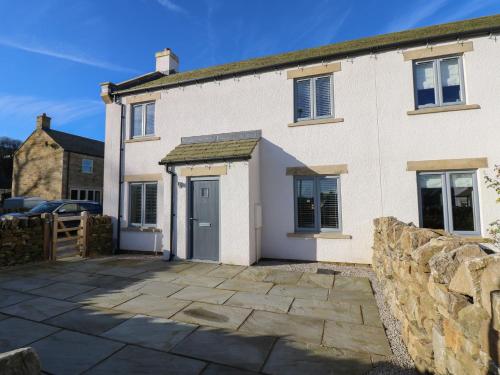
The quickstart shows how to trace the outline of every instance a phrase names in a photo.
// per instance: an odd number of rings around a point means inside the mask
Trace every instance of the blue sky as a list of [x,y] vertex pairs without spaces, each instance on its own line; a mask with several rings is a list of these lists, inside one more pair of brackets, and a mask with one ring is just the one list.
[[325,44],[388,32],[492,14],[500,13],[500,0],[415,0],[411,1],[385,0],[282,0],[70,0],[0,0],[0,121],[0,136],[7,136],[23,140],[33,131],[36,115],[45,112],[52,117],[53,128],[102,140],[104,139],[104,106],[99,97],[99,83],[106,81],[118,82],[154,70],[154,53],[168,46],[179,56],[182,71]]

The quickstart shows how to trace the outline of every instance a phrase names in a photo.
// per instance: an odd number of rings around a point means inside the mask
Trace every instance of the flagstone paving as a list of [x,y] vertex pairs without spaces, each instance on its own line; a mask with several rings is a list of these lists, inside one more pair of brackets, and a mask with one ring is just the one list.
[[209,263],[165,262],[158,257],[142,256],[117,256],[75,261],[60,261],[16,268],[3,272],[0,276],[0,352],[26,346],[33,346],[40,356],[43,371],[53,374],[137,374],[173,373],[178,374],[223,374],[246,375],[258,373],[275,374],[363,374],[370,370],[374,363],[384,362],[391,352],[374,297],[369,279],[328,274],[310,273],[273,268],[270,264],[247,267]]

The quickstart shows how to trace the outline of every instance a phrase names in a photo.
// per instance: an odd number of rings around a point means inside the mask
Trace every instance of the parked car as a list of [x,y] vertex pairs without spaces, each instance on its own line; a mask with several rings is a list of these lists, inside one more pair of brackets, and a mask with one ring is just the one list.
[[49,213],[53,214],[56,213],[62,216],[71,216],[80,215],[82,211],[86,211],[93,215],[97,215],[102,214],[102,207],[99,203],[87,201],[67,200],[56,200],[52,201],[47,201],[36,206],[26,212],[21,212],[9,213],[1,216],[1,219],[9,219],[14,217],[23,218],[39,216],[44,213]]
[[4,200],[3,205],[3,209],[11,211],[15,210],[22,211],[27,211],[42,203],[47,201],[39,197],[14,197],[12,198],[8,198]]

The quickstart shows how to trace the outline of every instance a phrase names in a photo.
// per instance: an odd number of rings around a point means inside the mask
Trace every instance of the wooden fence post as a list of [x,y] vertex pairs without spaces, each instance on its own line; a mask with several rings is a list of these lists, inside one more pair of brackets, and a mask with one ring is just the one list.
[[81,230],[80,234],[81,244],[81,256],[83,257],[87,257],[87,248],[88,218],[88,212],[84,210],[81,214]]
[[51,215],[48,213],[42,213],[41,217],[43,221],[43,254],[44,260],[50,260],[51,244],[50,228],[51,222]]
[[51,260],[56,260],[57,252],[58,227],[58,221],[59,215],[56,213],[54,213],[53,216],[52,238],[51,255]]

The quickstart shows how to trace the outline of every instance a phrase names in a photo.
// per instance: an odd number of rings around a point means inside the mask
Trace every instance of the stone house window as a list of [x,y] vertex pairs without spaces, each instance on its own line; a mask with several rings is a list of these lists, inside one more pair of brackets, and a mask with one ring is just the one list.
[[132,105],[131,110],[132,111],[131,118],[131,138],[139,137],[148,136],[154,135],[155,131],[154,119],[155,115],[155,102],[151,103],[144,103],[140,104]]
[[82,173],[92,174],[93,172],[93,160],[89,159],[82,159],[81,169]]
[[294,82],[294,89],[295,93],[294,98],[294,114],[295,121],[300,121],[333,117],[333,75],[328,75],[301,79],[296,79]]
[[101,193],[99,190],[87,189],[71,189],[71,191],[70,196],[72,200],[81,200],[94,201],[100,203],[101,201]]
[[157,220],[157,182],[146,182],[144,183],[130,183],[129,188],[129,221],[131,226],[156,226]]
[[341,231],[340,202],[340,176],[295,176],[294,180],[295,200],[295,228],[296,232],[314,232],[337,231]]

